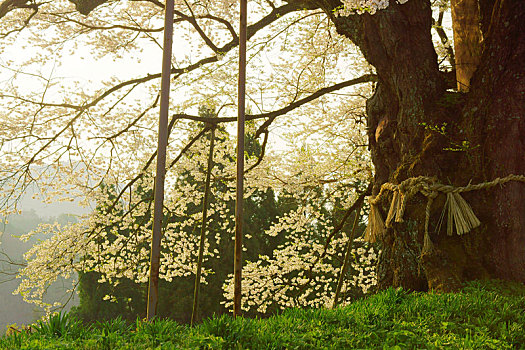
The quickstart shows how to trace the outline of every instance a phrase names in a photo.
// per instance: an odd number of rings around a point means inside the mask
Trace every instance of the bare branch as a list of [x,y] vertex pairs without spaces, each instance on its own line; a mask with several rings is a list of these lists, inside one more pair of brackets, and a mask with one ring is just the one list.
[[18,0],[7,0],[0,4],[0,19],[6,15],[9,12],[15,9],[29,8],[33,10],[33,11],[24,21],[22,26],[18,28],[15,28],[5,33],[0,34],[1,37],[4,38],[13,33],[22,31],[26,27],[27,27],[32,18],[38,13],[40,4],[32,3],[30,1]]
[[264,133],[264,137],[263,142],[261,146],[261,153],[258,157],[257,161],[245,171],[246,174],[258,166],[262,161],[264,157],[268,140],[269,133],[268,130],[266,130],[262,133]]
[[8,13],[16,9],[29,8],[32,6],[32,5],[30,0],[4,0],[0,5],[0,19],[2,18]]
[[442,26],[442,24],[444,13],[444,9],[440,9],[438,20],[432,19],[432,26],[436,31],[440,39],[446,50],[449,62],[455,70],[455,58],[454,51],[446,33]]

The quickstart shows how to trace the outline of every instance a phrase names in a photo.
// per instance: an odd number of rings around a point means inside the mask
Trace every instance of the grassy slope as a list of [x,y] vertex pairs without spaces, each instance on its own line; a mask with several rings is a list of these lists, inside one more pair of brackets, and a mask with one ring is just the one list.
[[99,324],[88,329],[75,323],[58,331],[66,334],[59,337],[50,335],[54,331],[47,329],[48,336],[34,334],[5,337],[0,340],[0,349],[210,349],[417,349],[516,349],[525,348],[525,287],[517,284],[506,284],[496,281],[471,284],[458,294],[435,294],[411,293],[401,290],[391,289],[352,304],[344,308],[309,310],[288,310],[281,315],[264,320],[235,319],[225,316],[209,320],[194,328],[179,325],[169,321],[146,323],[138,322],[129,328],[117,320],[111,323]]

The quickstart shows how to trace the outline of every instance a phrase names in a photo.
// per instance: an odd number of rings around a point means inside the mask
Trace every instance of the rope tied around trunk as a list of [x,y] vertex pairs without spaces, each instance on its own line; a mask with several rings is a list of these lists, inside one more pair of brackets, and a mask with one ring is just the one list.
[[[453,235],[454,226],[458,235],[465,234],[481,224],[468,203],[462,197],[460,193],[484,189],[488,189],[512,181],[525,182],[525,175],[515,175],[511,174],[503,178],[497,178],[492,181],[459,187],[437,183],[435,178],[420,176],[407,179],[398,184],[386,183],[382,185],[378,195],[369,197],[370,209],[368,224],[365,236],[365,240],[369,242],[375,242],[386,233],[386,229],[392,227],[392,222],[403,222],[403,216],[408,200],[419,192],[427,198],[425,212],[424,239],[422,254],[430,252],[434,249],[429,233],[429,226],[431,207],[434,200],[441,192],[447,197],[443,211],[447,210],[447,235]],[[380,200],[386,197],[388,191],[394,192],[386,219],[384,222],[378,209]]]

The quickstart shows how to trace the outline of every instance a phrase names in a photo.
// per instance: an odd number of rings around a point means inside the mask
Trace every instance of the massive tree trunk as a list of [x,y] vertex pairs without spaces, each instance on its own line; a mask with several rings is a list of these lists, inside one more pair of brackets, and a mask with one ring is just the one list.
[[[335,0],[317,0],[317,4],[329,14],[338,31],[359,46],[367,60],[376,68],[379,79],[375,93],[367,102],[369,144],[376,171],[374,193],[386,182],[397,184],[410,177],[428,176],[443,184],[458,186],[489,181],[512,174],[525,174],[525,8],[523,0],[480,0],[481,27],[484,37],[481,64],[472,77],[470,93],[453,91],[457,86],[448,86],[439,70],[431,35],[431,10],[429,1],[410,0],[402,6],[391,0],[388,9],[370,15],[335,17],[333,10],[342,4]],[[426,199],[418,194],[408,202],[403,222],[395,222],[380,239],[382,251],[378,268],[380,288],[398,286],[418,290],[454,290],[466,280],[491,277],[525,282],[525,183],[510,182],[504,185],[470,192],[463,195],[482,223],[479,227],[461,236],[445,234],[446,223],[440,226],[438,222],[445,202],[445,195],[437,196],[431,209],[429,232],[435,249],[422,255]],[[391,194],[380,206],[384,218],[392,198]]]
[[461,92],[468,92],[470,85],[470,81],[479,64],[481,53],[481,45],[482,39],[481,35],[479,7],[477,0],[451,0],[451,10],[453,21],[452,25],[453,29],[455,56],[455,67],[457,82],[457,90]]

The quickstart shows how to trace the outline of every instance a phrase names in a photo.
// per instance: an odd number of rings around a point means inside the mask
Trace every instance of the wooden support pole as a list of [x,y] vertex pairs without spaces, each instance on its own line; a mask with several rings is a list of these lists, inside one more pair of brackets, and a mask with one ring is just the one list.
[[212,126],[210,138],[210,144],[206,177],[205,184],[202,214],[202,221],[198,257],[197,268],[195,280],[193,305],[191,321],[192,326],[197,320],[199,301],[199,294],[201,278],[202,264],[207,221],[207,214],[210,190],[210,186],[211,174],[213,166],[213,156],[215,136],[215,128]]
[[482,36],[480,26],[480,16],[478,4],[478,0],[451,0],[452,26],[453,30],[456,68],[455,66],[458,91],[463,92],[469,92],[470,81],[480,62],[482,47]]
[[356,209],[354,220],[352,228],[351,234],[348,241],[345,253],[344,262],[342,267],[340,273],[332,307],[334,308],[337,306],[340,293],[345,276],[347,272],[350,261],[350,256],[354,241],[355,237],[355,233],[359,222],[360,214],[363,204],[364,200],[362,198]]
[[235,237],[234,264],[234,308],[233,313],[235,317],[241,315],[241,302],[242,254],[243,222],[243,195],[244,155],[245,117],[245,100],[246,68],[247,17],[247,0],[240,0],[240,24],[239,47],[239,67],[238,90],[238,117],[237,140],[237,174],[236,179],[237,183],[236,190]]
[[149,321],[153,319],[157,313],[159,272],[160,264],[160,250],[162,234],[161,230],[163,214],[164,186],[165,175],[166,153],[168,138],[168,122],[171,63],[173,35],[174,0],[166,0],[165,13],[164,41],[161,80],[161,91],[158,142],[156,175],[155,182],[153,228],[151,248],[147,312],[147,320]]

